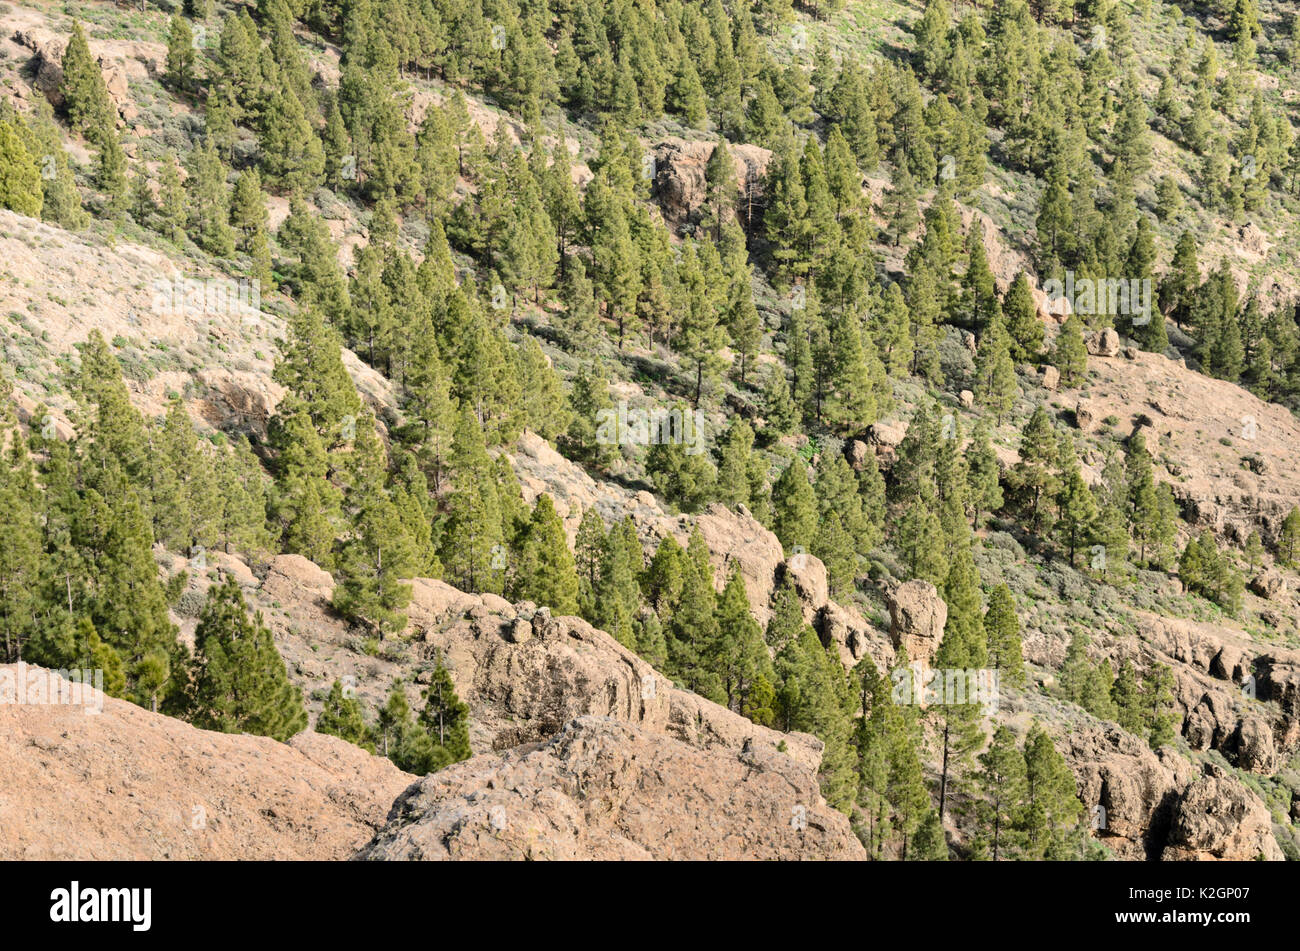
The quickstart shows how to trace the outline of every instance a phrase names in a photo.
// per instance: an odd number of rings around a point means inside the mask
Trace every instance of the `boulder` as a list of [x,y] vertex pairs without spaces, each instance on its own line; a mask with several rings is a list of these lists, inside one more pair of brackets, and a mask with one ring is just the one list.
[[1281,572],[1274,570],[1265,570],[1254,576],[1249,583],[1249,589],[1258,596],[1267,600],[1277,600],[1286,590],[1286,581]]
[[827,602],[829,595],[828,575],[824,562],[809,553],[798,552],[782,565],[785,578],[790,581],[803,609],[805,621],[811,623],[816,615]]
[[959,394],[959,401],[962,407],[969,409],[974,405],[974,396],[973,392],[967,389],[963,389]]
[[47,38],[36,30],[31,32],[20,30],[14,33],[13,38],[14,42],[32,52],[31,64],[33,79],[33,86],[47,98],[51,105],[57,109],[63,105],[63,96],[61,91],[63,76],[61,61],[66,43],[54,38]]
[[1114,357],[1120,352],[1120,339],[1118,333],[1112,328],[1105,328],[1101,330],[1087,335],[1085,342],[1089,353],[1095,356],[1106,357]]
[[318,603],[329,602],[332,598],[334,583],[331,574],[303,556],[294,554],[283,554],[273,560],[261,585],[260,592],[263,599],[273,602],[299,600],[305,596]]
[[1094,430],[1098,422],[1096,414],[1096,410],[1091,402],[1087,400],[1078,400],[1074,412],[1074,418],[1075,424],[1079,430],[1086,433]]
[[860,439],[849,439],[844,443],[844,452],[846,460],[855,472],[863,469],[866,463],[867,455],[870,450],[866,442]]
[[1063,324],[1073,311],[1069,299],[1064,296],[1050,297],[1041,288],[1031,287],[1031,293],[1035,303],[1037,319],[1045,323]]
[[1055,391],[1059,387],[1060,379],[1059,369],[1052,365],[1046,364],[1039,367],[1039,373],[1041,377],[1041,382],[1044,388],[1050,391]]
[[894,649],[905,649],[909,661],[928,665],[938,648],[947,618],[947,606],[932,583],[921,580],[911,580],[896,587],[886,594],[891,623],[890,636]]

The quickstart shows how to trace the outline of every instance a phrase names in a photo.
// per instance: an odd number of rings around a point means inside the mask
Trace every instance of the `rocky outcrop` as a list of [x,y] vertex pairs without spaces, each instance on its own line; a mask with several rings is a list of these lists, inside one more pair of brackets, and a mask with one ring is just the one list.
[[898,586],[887,592],[887,603],[891,619],[890,635],[894,648],[906,650],[909,661],[928,665],[938,648],[947,618],[947,606],[932,583],[920,580],[912,580]]
[[272,562],[261,585],[262,598],[274,601],[284,601],[308,599],[319,604],[328,603],[332,598],[334,583],[330,573],[318,567],[315,563],[300,555],[286,554],[277,556]]
[[1169,747],[1157,753],[1114,724],[1064,731],[1056,742],[1076,776],[1079,797],[1088,810],[1095,837],[1123,860],[1162,859],[1166,861],[1196,859],[1253,860],[1261,856],[1269,860],[1282,860],[1282,852],[1273,837],[1268,809],[1251,791],[1210,764],[1200,776],[1194,767]]
[[1297,690],[1300,685],[1300,652],[1275,647],[1264,652],[1241,633],[1197,621],[1141,615],[1141,633],[1153,660],[1169,664],[1174,672],[1174,699],[1182,718],[1182,734],[1193,749],[1216,749],[1241,769],[1261,773],[1274,773],[1283,758],[1300,744],[1300,705]]
[[[1089,399],[1095,420],[1114,416],[1126,425],[1149,420],[1148,445],[1158,433],[1161,460],[1169,460],[1177,472],[1157,466],[1157,477],[1170,486],[1184,516],[1197,529],[1208,528],[1224,540],[1240,547],[1252,531],[1258,531],[1267,545],[1278,537],[1282,521],[1300,498],[1300,424],[1286,407],[1262,401],[1241,387],[1191,371],[1161,354],[1138,352],[1133,360],[1100,360],[1089,362]],[[1295,610],[1286,611],[1288,627],[1294,624]],[[1268,461],[1263,471],[1259,471],[1258,459]]]
[[386,826],[357,857],[366,860],[611,860],[644,859],[716,860],[861,859],[866,857],[845,816],[830,808],[821,797],[815,775],[785,755],[760,745],[731,749],[701,749],[613,718],[587,716],[572,720],[547,742],[496,754],[481,755],[424,778],[398,797]]
[[1159,756],[1140,740],[1117,726],[1108,726],[1064,731],[1057,741],[1058,747],[1075,774],[1079,797],[1086,809],[1096,838],[1122,859],[1141,860],[1159,858],[1179,791],[1191,780],[1191,765],[1172,753]]
[[799,599],[807,623],[813,623],[819,612],[829,599],[829,586],[827,570],[823,562],[815,556],[804,552],[798,552],[782,565],[782,573]]
[[1087,400],[1079,400],[1076,404],[1074,411],[1074,422],[1078,429],[1086,434],[1095,430],[1099,421],[1095,406]]
[[13,38],[14,42],[32,52],[31,65],[33,86],[56,108],[62,106],[63,100],[61,89],[63,74],[61,63],[65,45],[54,38],[22,30],[14,32]]
[[525,603],[515,606],[489,596],[468,595],[440,581],[421,579],[414,581],[409,631],[422,641],[424,654],[444,658],[460,696],[471,708],[471,743],[476,751],[500,750],[545,739],[560,731],[571,718],[590,715],[612,717],[697,747],[782,749],[805,769],[816,770],[824,745],[812,735],[772,731],[674,684],[670,680],[604,632],[575,617],[558,617]]
[[[208,732],[122,701],[97,695],[103,712],[89,713],[84,705],[15,703],[13,693],[21,667],[0,666],[0,774],[5,777],[0,804],[0,859],[101,860],[211,859],[342,859],[356,852],[382,825],[393,799],[415,779],[383,759],[336,738],[304,732],[285,745],[269,738]],[[23,673],[57,685],[56,674],[27,666]]]
[[906,436],[907,424],[900,422],[893,423],[877,422],[871,426],[867,434],[866,442],[874,450],[879,467],[886,470],[892,467],[898,447]]
[[[678,228],[689,222],[705,201],[707,190],[705,171],[716,145],[710,141],[688,141],[673,137],[655,145],[652,150],[653,191],[661,206],[666,221]],[[734,169],[736,207],[743,220],[748,221],[752,214],[750,207],[757,191],[761,186],[771,155],[770,151],[757,146],[740,144],[729,147]]]

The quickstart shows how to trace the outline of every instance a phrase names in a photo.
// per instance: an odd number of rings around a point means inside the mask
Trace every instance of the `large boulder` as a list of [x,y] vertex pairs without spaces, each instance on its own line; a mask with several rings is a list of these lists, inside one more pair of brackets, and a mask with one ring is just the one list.
[[1076,404],[1074,412],[1074,422],[1078,429],[1085,433],[1093,431],[1098,424],[1097,407],[1086,399],[1081,399]]
[[34,88],[45,96],[52,106],[59,108],[63,103],[62,87],[63,73],[61,62],[66,44],[53,37],[48,37],[39,31],[29,31],[19,30],[14,33],[13,38],[14,42],[32,52],[31,65]]
[[909,661],[928,665],[939,647],[947,617],[947,606],[932,583],[921,580],[912,580],[899,585],[887,593],[887,603],[891,619],[890,635],[894,648],[906,650]]
[[709,860],[865,859],[865,853],[844,815],[829,807],[821,796],[815,774],[777,751],[757,745],[733,749],[701,749],[613,718],[587,716],[572,720],[552,739],[501,754],[484,754],[434,773],[410,787],[395,803],[387,825],[357,857],[368,860],[607,860],[652,859]]
[[331,574],[304,557],[293,553],[278,556],[273,560],[259,590],[264,600],[286,602],[306,599],[319,603],[328,603],[332,598],[334,583]]
[[782,566],[785,579],[789,581],[800,602],[806,622],[811,623],[829,599],[829,586],[827,570],[823,562],[815,556],[804,552],[798,552],[793,555]]
[[1089,353],[1096,356],[1107,357],[1115,357],[1120,351],[1120,339],[1118,333],[1112,328],[1107,328],[1087,335],[1085,342]]

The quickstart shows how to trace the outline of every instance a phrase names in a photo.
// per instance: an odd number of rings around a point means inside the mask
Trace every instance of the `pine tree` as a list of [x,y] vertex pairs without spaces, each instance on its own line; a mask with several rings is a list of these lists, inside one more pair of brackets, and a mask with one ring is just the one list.
[[684,553],[680,545],[671,535],[666,535],[659,544],[642,578],[642,589],[647,600],[661,618],[669,618],[675,610],[682,593],[684,566]]
[[[415,572],[417,560],[415,547],[403,526],[400,512],[383,487],[381,474],[376,483],[363,484],[360,488],[351,532],[345,537],[340,549],[333,605],[344,617],[367,624],[382,637],[401,630],[406,624],[405,610],[411,598],[411,586],[406,582]],[[357,426],[373,428],[373,421],[363,420]]]
[[983,622],[987,638],[989,663],[999,671],[1003,680],[1016,686],[1024,681],[1020,629],[1014,597],[1009,587],[1004,582],[997,585],[990,594]]
[[687,552],[681,561],[682,588],[680,596],[674,608],[668,630],[668,672],[695,693],[720,703],[726,702],[722,678],[707,664],[707,652],[719,637],[715,595],[707,547],[697,529],[693,529]]
[[[3,630],[5,662],[21,661],[24,640],[34,633],[40,603],[36,595],[42,556],[41,500],[33,488],[29,488],[25,462],[20,466],[0,466],[0,530],[6,542],[0,548],[0,626]],[[15,427],[6,433],[16,450],[22,447],[22,435]],[[0,439],[6,435],[5,429],[0,429]]]
[[195,651],[185,707],[186,718],[200,728],[268,736],[284,742],[308,725],[300,689],[290,684],[283,660],[276,649],[270,630],[263,624],[260,614],[251,618],[238,583],[230,576],[210,589],[195,635]]
[[24,121],[19,121],[12,113],[6,117],[6,109],[0,106],[0,120],[9,121],[24,141],[27,151],[34,163],[39,165],[41,190],[43,194],[41,213],[42,218],[70,230],[80,230],[88,224],[88,217],[82,207],[81,196],[67,151],[63,145],[63,136],[48,102],[42,97],[36,97]]
[[973,512],[975,525],[980,526],[982,513],[993,514],[1001,508],[1003,503],[999,464],[993,446],[989,427],[986,420],[981,420],[977,425],[966,451],[967,471],[967,497]]
[[539,605],[549,607],[556,615],[576,615],[579,610],[578,597],[579,589],[577,571],[567,543],[563,527],[550,496],[544,493],[537,498],[521,548],[518,564],[514,566],[516,593],[519,600],[531,600]]
[[797,457],[785,468],[772,487],[773,529],[787,552],[799,546],[808,551],[816,534],[817,524],[816,498],[808,478],[806,465],[801,458]]
[[193,34],[186,20],[179,16],[172,16],[169,25],[166,59],[166,80],[181,94],[188,92],[195,80],[195,47]]
[[1030,528],[1036,532],[1045,527],[1044,522],[1051,520],[1046,504],[1057,492],[1058,482],[1055,472],[1057,465],[1057,442],[1051,420],[1045,408],[1040,405],[1034,411],[1024,429],[1020,447],[1020,458],[1009,474],[1009,483],[1029,521]]
[[814,733],[826,744],[819,775],[823,794],[832,806],[846,812],[850,810],[856,792],[857,780],[856,760],[850,742],[851,725],[845,707],[852,700],[841,662],[821,644],[811,627],[802,624],[800,634],[789,640],[775,659],[775,668],[781,684],[778,694],[778,718],[784,728]]
[[7,121],[0,121],[0,208],[6,208],[30,217],[40,216],[44,200],[39,170],[14,126]]
[[1157,664],[1144,679],[1142,692],[1146,703],[1146,723],[1148,730],[1148,742],[1152,750],[1173,743],[1177,734],[1178,717],[1174,703],[1174,681],[1172,671],[1165,665]]
[[630,649],[636,649],[635,620],[640,610],[641,596],[639,580],[644,567],[642,548],[635,526],[629,517],[612,527],[602,546],[597,587],[594,593],[595,606],[594,613],[596,623]]
[[1080,385],[1084,381],[1087,368],[1087,351],[1082,338],[1083,324],[1078,315],[1072,313],[1059,333],[1055,343],[1052,361],[1059,371],[1062,386],[1073,387]]
[[990,842],[992,860],[1015,855],[1017,823],[1026,791],[1026,760],[1016,745],[1014,733],[1006,726],[999,726],[994,733],[988,750],[978,757],[982,768],[979,774],[980,785],[985,797],[981,814],[981,823]]
[[915,185],[905,163],[900,163],[894,173],[890,189],[885,196],[885,216],[887,220],[886,236],[890,243],[897,248],[921,220],[918,210]]
[[505,543],[507,539],[503,529],[501,504],[484,442],[483,431],[468,406],[462,406],[452,446],[451,467],[453,474],[453,489],[448,500],[440,554],[449,582],[467,591],[501,593],[506,568]]
[[1003,298],[1002,307],[1007,332],[1010,338],[1013,359],[1019,361],[1036,359],[1043,347],[1044,327],[1037,314],[1037,309],[1026,273],[1022,270],[1018,272]]
[[1141,735],[1145,732],[1146,712],[1141,695],[1137,676],[1131,660],[1125,657],[1121,663],[1112,690],[1112,697],[1117,711],[1117,721],[1123,728],[1136,735]]
[[353,697],[346,695],[340,680],[335,679],[325,700],[314,727],[315,732],[338,737],[373,753],[375,749],[369,738],[369,731],[364,721],[360,702]]
[[770,685],[774,676],[761,629],[752,616],[744,582],[738,565],[733,567],[726,584],[717,600],[716,614],[718,637],[714,643],[706,647],[706,662],[721,678],[728,708],[743,713],[749,704],[758,679],[764,676]]
[[191,153],[189,175],[184,186],[189,206],[189,228],[197,243],[210,253],[220,257],[227,257],[233,254],[235,247],[235,238],[230,226],[230,206],[226,183],[226,167],[217,153],[213,142],[209,140],[200,148]]
[[1071,460],[1071,465],[1061,483],[1058,499],[1059,516],[1055,527],[1062,542],[1066,548],[1070,566],[1075,565],[1075,556],[1078,549],[1092,540],[1092,533],[1097,514],[1097,508],[1092,492],[1084,481],[1076,460]]
[[116,121],[116,115],[98,64],[91,53],[81,24],[74,20],[72,34],[62,60],[62,82],[60,88],[65,110],[72,128],[99,145],[105,133],[111,131]]
[[384,706],[380,708],[374,733],[379,753],[390,758],[400,768],[405,768],[403,755],[416,728],[410,705],[401,682],[397,681],[393,685]]
[[421,775],[439,770],[450,764],[469,758],[471,753],[468,730],[470,708],[459,698],[440,654],[429,684],[424,692],[425,704],[417,720],[421,730],[407,755],[414,760],[413,771]]
[[976,399],[995,416],[999,425],[1012,408],[1020,392],[1010,349],[1010,341],[1002,326],[1001,318],[995,315],[990,321],[978,349],[975,369],[976,381]]
[[932,504],[917,494],[907,502],[901,518],[897,522],[893,541],[910,576],[940,584],[949,570],[944,552],[944,536],[939,520],[933,509]]
[[339,490],[328,481],[329,463],[327,453],[305,403],[290,395],[282,401],[269,433],[271,445],[278,450],[275,468],[275,483],[268,509],[273,523],[278,530],[281,548],[288,553],[301,554],[325,568],[333,566],[333,546],[341,516]]
[[[949,608],[943,636],[934,659],[936,677],[943,677],[947,671],[968,671],[985,667],[987,662],[987,642],[980,603],[979,578],[969,547],[963,547],[953,560],[943,587],[943,597]],[[926,711],[933,717],[940,742],[941,757],[938,812],[941,822],[946,814],[951,784],[958,773],[968,766],[970,757],[984,739],[980,719],[982,714],[979,702],[959,702],[956,697],[945,697],[946,702],[934,705]]]
[[298,97],[289,91],[277,88],[271,95],[262,118],[260,131],[262,166],[268,180],[286,191],[297,194],[308,194],[323,180],[325,169],[325,155],[319,139],[308,118]]
[[1297,557],[1300,553],[1300,506],[1295,506],[1284,518],[1278,540],[1277,549],[1279,560],[1289,565],[1295,564]]
[[1057,859],[1066,857],[1067,833],[1079,820],[1084,808],[1077,798],[1073,774],[1045,731],[1036,722],[1030,729],[1024,745],[1025,771],[1025,806],[1019,828],[1024,837],[1024,856],[1029,859],[1049,858]]

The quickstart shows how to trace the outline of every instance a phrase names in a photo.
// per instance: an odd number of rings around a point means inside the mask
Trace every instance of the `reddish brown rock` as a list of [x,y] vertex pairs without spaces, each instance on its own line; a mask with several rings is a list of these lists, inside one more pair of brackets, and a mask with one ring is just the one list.
[[[333,737],[304,732],[285,745],[269,738],[208,732],[114,698],[103,698],[103,712],[89,715],[82,706],[14,704],[11,696],[0,701],[0,772],[5,778],[0,798],[0,859],[111,860],[207,859],[343,859],[356,852],[382,825],[393,799],[415,779],[383,759]],[[0,680],[16,677],[17,665],[0,667]],[[48,679],[56,675],[28,667]]]
[[583,717],[568,722],[559,734],[541,744],[477,757],[435,773],[409,788],[395,803],[387,825],[357,857],[366,860],[614,860],[641,859],[724,860],[865,859],[865,853],[844,815],[830,808],[821,797],[815,774],[778,751],[756,747],[703,750],[611,718]]

